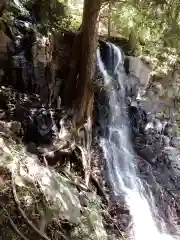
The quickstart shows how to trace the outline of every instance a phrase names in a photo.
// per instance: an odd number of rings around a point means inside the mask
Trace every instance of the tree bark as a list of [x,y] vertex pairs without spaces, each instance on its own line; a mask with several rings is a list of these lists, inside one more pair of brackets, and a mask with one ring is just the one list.
[[67,79],[67,81],[62,94],[62,104],[67,107],[72,108],[77,95],[76,92],[76,83],[79,73],[79,67],[81,54],[80,50],[81,44],[81,32],[80,29],[74,37],[74,40],[71,54],[70,69]]
[[78,146],[82,154],[82,160],[84,172],[85,183],[88,187],[91,171],[91,153],[92,131],[92,121],[93,99],[93,87],[96,65],[96,52],[98,40],[98,36],[97,25],[101,4],[101,0],[84,0],[83,19],[81,29],[80,48],[79,71],[79,75],[76,82],[76,94],[75,109],[76,111],[74,117],[74,122],[75,128],[77,132],[83,127],[85,135],[83,146]]
[[76,122],[81,123],[90,116],[92,111],[93,97],[93,85],[95,73],[96,63],[96,52],[98,40],[97,27],[97,22],[100,10],[101,4],[101,0],[84,0],[84,4],[83,19],[81,29],[82,33],[81,38],[81,50],[80,65],[79,76],[76,87],[77,98],[76,99]]
[[0,0],[0,16],[1,18],[3,14],[5,9],[6,9],[7,5],[7,2],[9,1],[4,0]]

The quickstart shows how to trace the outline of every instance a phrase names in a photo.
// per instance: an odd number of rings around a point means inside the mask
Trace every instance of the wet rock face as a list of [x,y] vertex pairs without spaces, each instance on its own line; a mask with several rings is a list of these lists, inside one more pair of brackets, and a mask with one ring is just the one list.
[[[177,211],[180,199],[179,198],[179,175],[180,173],[176,166],[176,162],[179,157],[179,152],[177,152],[177,149],[171,148],[166,148],[157,156],[153,162],[146,161],[146,158],[139,158],[138,163],[139,174],[140,178],[144,180],[144,184],[146,187],[147,193],[148,195],[148,186],[151,190],[155,201],[155,206],[151,206],[155,213],[161,217],[167,225],[169,229],[175,230],[175,223],[177,219]],[[151,205],[153,203],[150,201]]]
[[39,97],[33,95],[23,94],[18,92],[11,88],[0,87],[0,120],[5,121],[11,122],[12,124],[11,129],[12,127],[13,132],[19,132],[19,128],[18,124],[20,124],[25,136],[24,137],[25,142],[33,142],[37,144],[50,144],[56,140],[58,128],[59,128],[58,123],[60,117],[58,112],[51,110],[47,107],[43,107],[43,104]]
[[57,131],[56,126],[50,111],[48,109],[42,108],[38,110],[37,110],[31,115],[27,124],[27,127],[25,139],[29,142],[33,142],[39,144],[52,144],[55,139],[57,135]]
[[19,90],[25,92],[29,92],[39,94],[42,99],[43,99],[47,104],[50,96],[49,90],[52,80],[50,65],[52,58],[52,44],[51,40],[49,36],[43,36],[31,28],[28,28],[24,30],[25,26],[22,26],[21,34],[21,38],[17,46],[16,50],[13,54],[12,59],[14,80],[12,85]]
[[[22,92],[39,94],[45,105],[50,104],[56,104],[59,97],[60,90],[62,83],[61,79],[66,78],[69,72],[69,68],[67,63],[70,53],[71,45],[74,39],[74,35],[70,37],[71,41],[70,44],[63,35],[57,36],[55,34],[51,35],[49,32],[45,33],[40,32],[37,28],[37,24],[36,19],[31,12],[26,9],[21,10],[21,7],[16,6],[19,13],[18,17],[12,15],[12,24],[5,25],[5,30],[0,30],[0,83],[7,86],[11,85],[16,89]],[[65,53],[65,56],[61,53]]]
[[[152,192],[155,202],[155,206],[150,206],[154,209],[154,214],[160,214],[154,218],[162,218],[170,231],[175,232],[175,226],[174,222],[178,222],[179,214],[177,214],[178,206],[180,202],[179,193],[180,195],[180,175],[179,160],[180,156],[179,145],[179,137],[176,137],[177,131],[174,132],[175,124],[158,119],[153,116],[148,116],[141,106],[137,104],[136,110],[130,106],[129,111],[129,116],[131,124],[132,134],[132,141],[134,148],[135,152],[138,157],[137,161],[139,173],[139,177],[143,180],[145,188],[147,191],[147,198],[151,198],[149,195],[148,188],[150,188]],[[151,205],[153,203],[150,201]]]
[[[104,134],[106,136],[108,136],[109,133],[108,128],[109,121],[108,116],[109,107],[108,103],[109,99],[107,95],[103,89],[100,94],[96,95],[94,107],[94,125],[95,127],[93,132],[95,137],[102,136],[103,138]],[[100,123],[99,119],[103,118],[106,122],[107,127],[106,132],[103,132],[101,128],[101,121]]]
[[100,55],[103,62],[106,67],[107,72],[109,75],[110,76],[114,76],[115,72],[116,74],[117,69],[121,70],[122,69],[118,69],[123,65],[124,59],[123,53],[122,56],[123,56],[120,63],[119,61],[119,57],[113,47],[106,42],[100,41],[99,40],[99,45]]
[[[147,64],[143,63],[141,59],[137,57],[133,57],[129,56],[130,57],[126,57],[126,65],[125,63],[126,68],[125,68],[128,73],[136,78],[139,82],[139,84],[145,86],[143,87],[147,87],[149,83],[150,77],[151,69]],[[127,66],[128,63],[128,68]]]
[[[138,169],[138,175],[142,180],[145,190],[145,195],[151,207],[155,219],[159,222],[158,220],[163,219],[165,224],[170,232],[175,232],[176,225],[179,221],[180,215],[179,216],[180,192],[180,168],[179,164],[180,154],[180,140],[178,134],[176,123],[172,123],[170,119],[164,119],[162,114],[165,103],[161,104],[159,100],[163,92],[163,88],[159,82],[155,82],[148,89],[147,86],[149,83],[149,71],[143,70],[139,64],[139,72],[138,69],[138,62],[140,65],[140,61],[136,62],[134,57],[130,66],[130,57],[124,64],[126,74],[128,75],[127,80],[130,86],[127,87],[126,96],[127,109],[129,120],[133,147]],[[96,99],[96,105],[102,120],[102,114],[104,114],[105,123],[108,126],[108,98],[102,90]],[[129,227],[124,223],[129,213],[118,212],[120,208],[117,207],[117,200],[115,200],[115,212],[112,208],[110,212],[112,217],[117,220],[118,226],[126,229]],[[138,92],[143,88],[153,93],[147,100],[148,106],[147,108],[140,98],[138,100]],[[104,57],[109,54],[105,49]],[[145,74],[147,78],[143,78],[141,72]],[[104,132],[106,138],[108,135],[108,127],[107,132]],[[154,104],[155,100],[158,100],[158,104]],[[121,219],[118,219],[117,215],[121,215]],[[111,205],[114,202],[110,199]],[[123,206],[123,202],[119,205]],[[160,113],[158,118],[158,113]],[[98,114],[97,119],[99,119]]]
[[133,133],[136,135],[143,134],[145,129],[145,125],[147,124],[147,117],[146,113],[142,108],[137,105],[138,106],[132,106],[131,103],[128,109],[128,113],[132,129]]

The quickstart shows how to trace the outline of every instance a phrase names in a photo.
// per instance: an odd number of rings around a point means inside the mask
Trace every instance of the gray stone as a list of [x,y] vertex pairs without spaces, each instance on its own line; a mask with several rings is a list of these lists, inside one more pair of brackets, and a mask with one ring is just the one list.
[[156,155],[153,150],[151,146],[146,146],[146,148],[142,149],[144,150],[139,151],[139,155],[143,158],[147,160],[149,162],[154,162],[154,161],[156,157]]
[[90,193],[86,195],[88,197],[86,201],[87,206],[83,208],[82,207],[82,212],[80,224],[71,232],[71,239],[76,240],[82,239],[83,240],[108,240],[108,236],[103,225],[103,219],[101,213],[100,205],[100,201],[99,197],[96,194]]
[[163,135],[162,138],[163,143],[164,147],[165,147],[169,146],[170,142],[170,138],[166,136]]
[[[0,162],[0,166],[6,167],[11,171],[17,168],[20,178],[27,179],[34,184],[38,182],[39,185],[46,199],[49,203],[49,206],[53,211],[55,215],[64,220],[68,220],[70,222],[74,224],[78,224],[80,219],[80,215],[81,205],[79,199],[79,195],[77,190],[75,186],[70,183],[68,179],[48,167],[40,165],[39,162],[35,156],[29,154],[22,148],[17,151],[13,151],[13,147],[10,148],[6,146],[2,138],[0,138],[0,145],[2,149],[1,157]],[[14,164],[19,161],[19,165]],[[18,160],[21,159],[21,161]]]
[[171,142],[170,140],[170,145],[180,150],[180,137],[174,137],[175,138],[172,138]]
[[134,76],[139,80],[139,84],[145,86],[147,86],[149,82],[150,78],[151,69],[148,65],[144,64],[140,58],[136,57],[131,57],[130,55],[129,60],[129,69],[130,75]]

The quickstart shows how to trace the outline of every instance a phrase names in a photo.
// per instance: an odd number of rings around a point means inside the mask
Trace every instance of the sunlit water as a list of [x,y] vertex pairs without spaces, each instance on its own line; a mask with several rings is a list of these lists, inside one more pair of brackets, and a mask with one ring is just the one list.
[[[114,76],[109,76],[107,69],[101,59],[99,49],[97,52],[97,56],[99,68],[104,78],[104,84],[109,100],[108,124],[101,119],[101,126],[104,131],[104,137],[101,137],[100,143],[105,157],[109,181],[116,197],[124,195],[123,196],[128,207],[132,218],[133,224],[132,230],[129,234],[129,239],[138,240],[170,240],[179,239],[167,234],[162,220],[160,225],[161,227],[161,232],[158,228],[156,222],[156,210],[153,200],[152,194],[147,194],[141,181],[136,175],[135,154],[133,151],[131,143],[129,139],[129,131],[125,100],[125,78],[127,78],[124,72],[123,65],[123,56],[119,48],[107,42],[110,48],[113,48],[114,55],[108,57],[114,58],[117,63],[112,74]],[[108,126],[108,135],[106,132]]]

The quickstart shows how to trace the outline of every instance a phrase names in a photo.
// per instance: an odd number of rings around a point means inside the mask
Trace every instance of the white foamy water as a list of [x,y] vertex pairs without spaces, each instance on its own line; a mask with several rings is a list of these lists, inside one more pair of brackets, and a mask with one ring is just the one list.
[[[163,219],[161,222],[161,232],[158,228],[156,222],[156,208],[152,197],[148,199],[143,184],[136,174],[136,169],[135,154],[133,151],[131,143],[129,139],[129,128],[127,122],[125,98],[125,88],[124,81],[126,76],[122,69],[123,57],[121,51],[115,46],[109,43],[109,48],[113,48],[116,59],[118,58],[117,65],[114,69],[115,79],[109,75],[104,64],[101,59],[99,49],[97,52],[97,56],[99,68],[103,75],[105,88],[109,99],[108,126],[106,126],[106,123],[101,118],[101,126],[104,130],[108,127],[108,134],[104,134],[105,136],[101,138],[100,143],[103,150],[107,168],[108,178],[114,193],[117,196],[123,196],[131,215],[133,223],[133,227],[129,235],[129,239],[134,240],[173,240],[177,238],[164,233],[168,231],[164,228]],[[117,86],[118,83],[119,88],[111,87],[108,86]],[[147,195],[152,196],[152,194]]]

